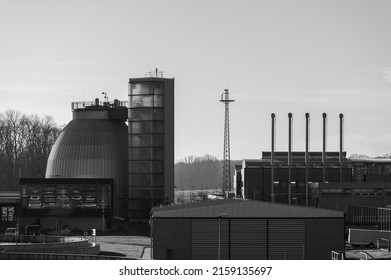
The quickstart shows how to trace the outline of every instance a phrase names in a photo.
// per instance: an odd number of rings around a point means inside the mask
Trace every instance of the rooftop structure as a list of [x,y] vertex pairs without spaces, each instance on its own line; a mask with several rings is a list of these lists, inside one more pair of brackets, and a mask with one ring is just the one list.
[[93,103],[83,102],[75,102],[72,104],[73,112],[73,120],[67,124],[53,146],[49,156],[46,171],[46,178],[110,178],[114,179],[114,213],[118,216],[126,216],[127,192],[127,151],[126,147],[127,139],[127,127],[125,123],[127,116],[127,108],[123,106],[127,103],[118,101],[101,103],[98,98]]

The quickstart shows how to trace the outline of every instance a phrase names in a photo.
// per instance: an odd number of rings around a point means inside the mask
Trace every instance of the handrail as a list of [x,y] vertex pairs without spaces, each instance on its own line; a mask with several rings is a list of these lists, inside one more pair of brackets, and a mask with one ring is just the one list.
[[344,252],[331,251],[331,260],[344,260]]
[[[389,239],[383,238],[378,238],[377,241],[377,248],[381,250],[387,250],[389,253],[391,250],[391,243]],[[387,245],[387,249],[383,248],[381,248],[382,243],[381,242],[381,241],[385,241]]]

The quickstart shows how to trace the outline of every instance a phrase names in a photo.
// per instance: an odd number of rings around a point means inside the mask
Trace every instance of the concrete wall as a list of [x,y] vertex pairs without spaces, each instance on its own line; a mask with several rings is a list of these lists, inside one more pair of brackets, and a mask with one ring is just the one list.
[[51,236],[35,235],[37,236],[23,235],[0,235],[0,242],[8,244],[0,245],[0,251],[9,252],[26,252],[43,253],[52,252],[74,254],[99,254],[100,250],[100,245],[96,244],[93,245],[89,243],[88,239],[72,237]]
[[331,251],[342,251],[345,249],[344,226],[344,219],[339,218],[337,219],[328,218],[324,219],[306,219],[306,259],[315,260],[330,260],[331,256]]
[[[154,219],[152,231],[153,231],[153,259],[177,259],[186,260],[192,258],[192,223],[191,219]],[[167,250],[171,250],[170,254]],[[171,257],[166,255],[171,254]]]
[[[65,217],[61,219],[63,224],[64,225],[70,225],[71,230],[92,230],[90,229],[102,230],[102,217]],[[35,224],[36,218],[40,218],[40,223],[41,231],[50,230],[56,230],[56,217],[22,217],[20,220],[20,232],[24,234],[25,226],[28,225]],[[106,220],[107,222],[107,217]]]

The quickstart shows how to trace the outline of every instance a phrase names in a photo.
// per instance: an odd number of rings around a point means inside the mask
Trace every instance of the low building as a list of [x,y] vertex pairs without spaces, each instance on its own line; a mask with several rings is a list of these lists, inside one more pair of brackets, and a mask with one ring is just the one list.
[[385,207],[391,204],[391,159],[346,159],[346,152],[325,152],[309,152],[306,156],[306,152],[291,152],[290,157],[288,152],[275,152],[273,161],[271,152],[263,152],[260,160],[244,160],[241,169],[236,168],[235,178],[241,177],[241,182],[237,183],[241,188],[242,198],[264,201],[311,206],[345,211],[347,205],[356,205],[376,207]]
[[344,226],[344,213],[339,211],[287,205],[267,202],[233,199],[228,199],[188,204],[153,208],[151,214],[153,259],[254,259],[263,260],[304,259],[311,260],[330,259],[331,251],[341,251],[345,249]]
[[45,232],[56,231],[57,233],[64,229],[77,230],[81,231],[95,229],[103,231],[110,227],[113,215],[113,200],[114,186],[113,179],[69,178],[28,178],[30,179],[22,178],[20,181],[21,192],[20,190],[21,199],[19,215],[21,229],[27,225],[35,224],[40,225],[41,231]]
[[5,229],[11,227],[17,227],[20,201],[20,192],[18,191],[0,191],[0,204],[1,216],[0,229],[0,233],[4,233]]
[[347,206],[383,207],[391,207],[391,182],[368,182],[364,183],[348,182],[342,183],[316,183],[311,186],[311,190],[312,196],[316,202],[315,205],[320,208],[324,208],[345,211]]

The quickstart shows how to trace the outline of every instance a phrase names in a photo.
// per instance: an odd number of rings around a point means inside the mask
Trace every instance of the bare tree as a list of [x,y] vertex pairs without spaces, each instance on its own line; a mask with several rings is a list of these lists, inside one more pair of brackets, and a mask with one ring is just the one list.
[[0,189],[7,190],[18,190],[19,177],[44,177],[46,168],[47,159],[54,143],[60,132],[60,127],[54,121],[52,117],[46,116],[41,118],[37,115],[26,115],[14,110],[9,110],[4,113],[0,113]]

